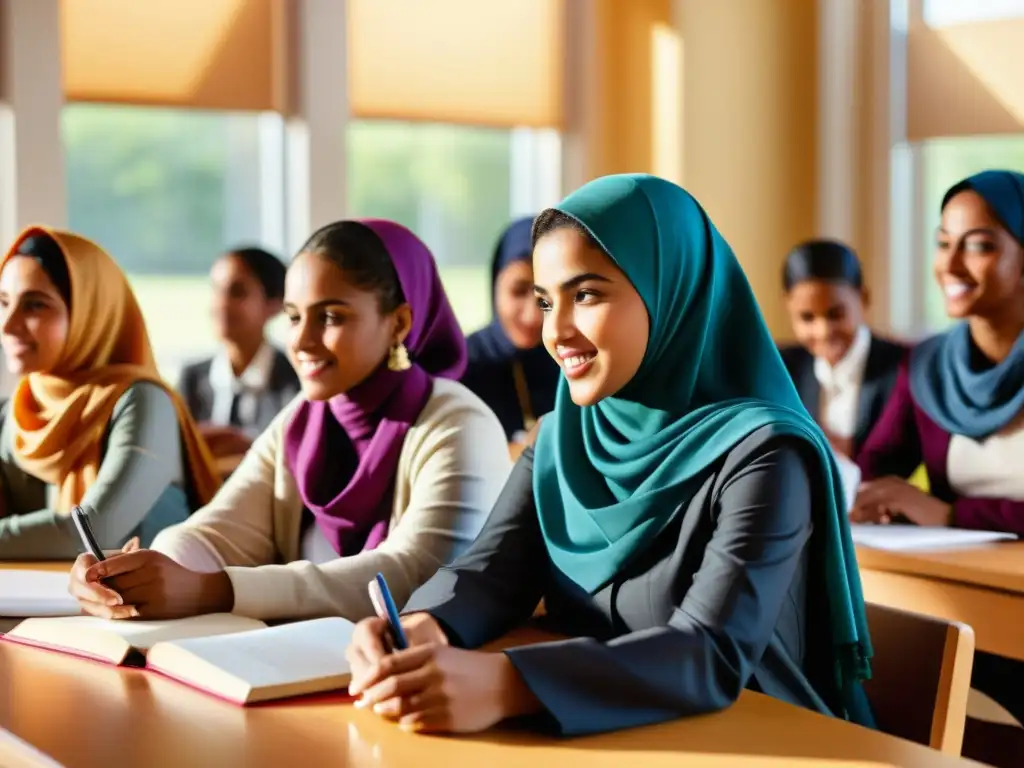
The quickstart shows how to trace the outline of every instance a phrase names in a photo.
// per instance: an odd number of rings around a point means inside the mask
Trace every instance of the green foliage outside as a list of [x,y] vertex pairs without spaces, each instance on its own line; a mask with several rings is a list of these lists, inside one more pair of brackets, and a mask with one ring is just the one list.
[[[165,368],[176,368],[182,359],[209,349],[206,275],[213,258],[226,246],[229,194],[239,194],[239,182],[230,178],[240,165],[258,163],[257,116],[78,104],[65,107],[62,130],[66,150],[69,226],[101,243],[129,273],[147,317],[150,333]],[[458,126],[364,121],[349,125],[349,215],[395,219],[417,232],[433,250],[461,322],[470,331],[488,320],[490,299],[486,273],[492,247],[510,212],[510,137],[509,132]],[[258,241],[259,221],[252,221],[250,241]]]

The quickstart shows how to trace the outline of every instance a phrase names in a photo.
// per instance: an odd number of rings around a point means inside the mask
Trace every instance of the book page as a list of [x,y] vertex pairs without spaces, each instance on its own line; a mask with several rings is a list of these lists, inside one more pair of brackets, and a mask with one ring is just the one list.
[[836,451],[832,451],[838,466],[845,498],[846,508],[845,512],[848,514],[853,508],[857,495],[861,480],[862,473],[858,465],[847,457]]
[[80,612],[78,603],[68,592],[69,575],[64,572],[54,572],[25,569],[2,569],[0,573],[0,616],[21,618],[43,616],[77,616]]
[[6,768],[62,768],[61,764],[57,762],[30,744],[4,729],[0,727],[0,764]]
[[[86,650],[97,653],[97,643],[102,643],[103,637],[113,640],[120,639],[133,648],[144,651],[160,641],[246,631],[266,626],[263,622],[229,614],[211,614],[174,620],[109,620],[91,616],[82,616],[25,620],[10,635],[59,647]],[[113,645],[120,648],[121,642]]]
[[1013,540],[1017,538],[1014,534],[943,527],[931,527],[896,524],[883,525],[865,524],[851,524],[851,532],[854,543],[864,546],[892,551],[936,550],[966,547],[1000,541]]
[[[247,692],[289,686],[311,681],[329,681],[328,685],[302,688],[302,692],[333,689],[348,684],[349,667],[345,654],[354,630],[354,623],[342,618],[326,618],[288,624],[225,636],[197,638],[165,642],[152,648],[147,660],[151,666],[183,681],[239,701],[254,700],[259,696],[249,697]],[[293,688],[286,696],[299,692]]]

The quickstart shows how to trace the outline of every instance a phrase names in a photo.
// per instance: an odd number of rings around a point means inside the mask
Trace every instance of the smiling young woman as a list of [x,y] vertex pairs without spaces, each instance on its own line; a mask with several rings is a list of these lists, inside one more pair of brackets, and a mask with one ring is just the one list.
[[[403,623],[411,648],[385,656],[383,620],[361,621],[349,650],[357,703],[416,731],[481,731],[508,717],[529,715],[569,736],[635,726],[726,708],[746,686],[823,713],[871,721],[859,682],[866,677],[871,652],[848,524],[839,506],[840,480],[827,440],[803,409],[734,254],[696,201],[680,187],[649,175],[622,175],[594,180],[539,216],[534,226],[534,281],[543,316],[543,343],[565,372],[554,410],[542,421],[535,449],[524,450],[481,535],[461,558],[438,572],[407,603]],[[473,651],[529,618],[543,598],[550,629],[573,638],[490,654]]]
[[382,571],[397,599],[404,600],[440,566],[464,550],[478,533],[508,473],[510,463],[503,432],[494,414],[457,380],[465,366],[465,345],[429,250],[414,234],[397,224],[376,219],[333,223],[314,233],[288,268],[283,306],[291,326],[288,349],[303,391],[267,428],[214,500],[184,523],[164,532],[148,550],[123,554],[100,563],[83,555],[72,570],[72,589],[87,612],[102,616],[161,618],[229,610],[261,620],[333,615],[356,619],[374,614],[366,584]]
[[835,451],[854,459],[890,398],[905,347],[874,334],[864,321],[869,299],[859,260],[851,248],[835,240],[811,240],[795,246],[786,257],[782,280],[792,327],[797,343],[783,347],[780,351],[805,407],[822,427]]
[[125,275],[99,246],[74,233],[35,227],[21,234],[0,264],[0,309],[4,352],[9,370],[20,378],[11,399],[3,407],[0,434],[0,477],[6,509],[0,510],[0,559],[39,560],[69,560],[80,552],[80,542],[69,514],[73,506],[83,504],[101,547],[115,549],[136,537],[147,545],[161,529],[185,520],[192,510],[209,501],[219,485],[213,463],[183,402],[162,382],[155,365],[142,315]]
[[[945,297],[947,314],[960,322],[950,330],[916,346],[902,365],[890,402],[857,459],[865,481],[858,495],[852,517],[858,521],[886,523],[894,521],[933,526],[952,526],[1024,533],[1024,315],[1024,174],[1005,170],[987,170],[954,185],[943,197],[941,223],[936,240],[934,275]],[[1024,664],[978,651],[975,660],[972,684],[1002,704],[1020,722],[1024,722]],[[922,461],[927,471],[930,493],[917,489],[905,480]]]

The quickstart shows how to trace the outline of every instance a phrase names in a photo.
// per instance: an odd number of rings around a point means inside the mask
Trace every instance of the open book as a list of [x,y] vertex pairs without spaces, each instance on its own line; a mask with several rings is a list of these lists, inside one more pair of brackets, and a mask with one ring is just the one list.
[[242,632],[265,627],[263,622],[230,614],[209,614],[177,620],[108,620],[90,616],[27,619],[19,624],[5,636],[8,640],[47,648],[114,664],[138,663],[141,659],[129,659],[134,651],[143,656],[158,642]]
[[143,665],[166,676],[235,703],[244,704],[347,688],[350,675],[345,653],[355,626],[344,618],[327,618],[269,627],[262,622],[230,614],[211,614],[183,619],[160,621],[110,621],[93,617],[35,618],[25,620],[5,636],[10,641],[56,650],[114,664]]
[[150,648],[147,657],[147,667],[179,681],[239,704],[246,704],[347,688],[351,675],[345,652],[351,640],[354,625],[344,618],[323,618],[234,634],[161,642]]

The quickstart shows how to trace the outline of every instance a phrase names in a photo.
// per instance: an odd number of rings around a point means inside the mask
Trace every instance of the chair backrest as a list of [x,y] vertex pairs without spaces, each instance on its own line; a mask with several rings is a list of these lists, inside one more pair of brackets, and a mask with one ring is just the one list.
[[967,704],[975,646],[973,629],[964,624],[869,603],[867,607],[867,618],[875,654],[872,664],[872,677],[865,686],[879,728],[884,732],[925,745],[949,754],[959,755],[962,749]]

